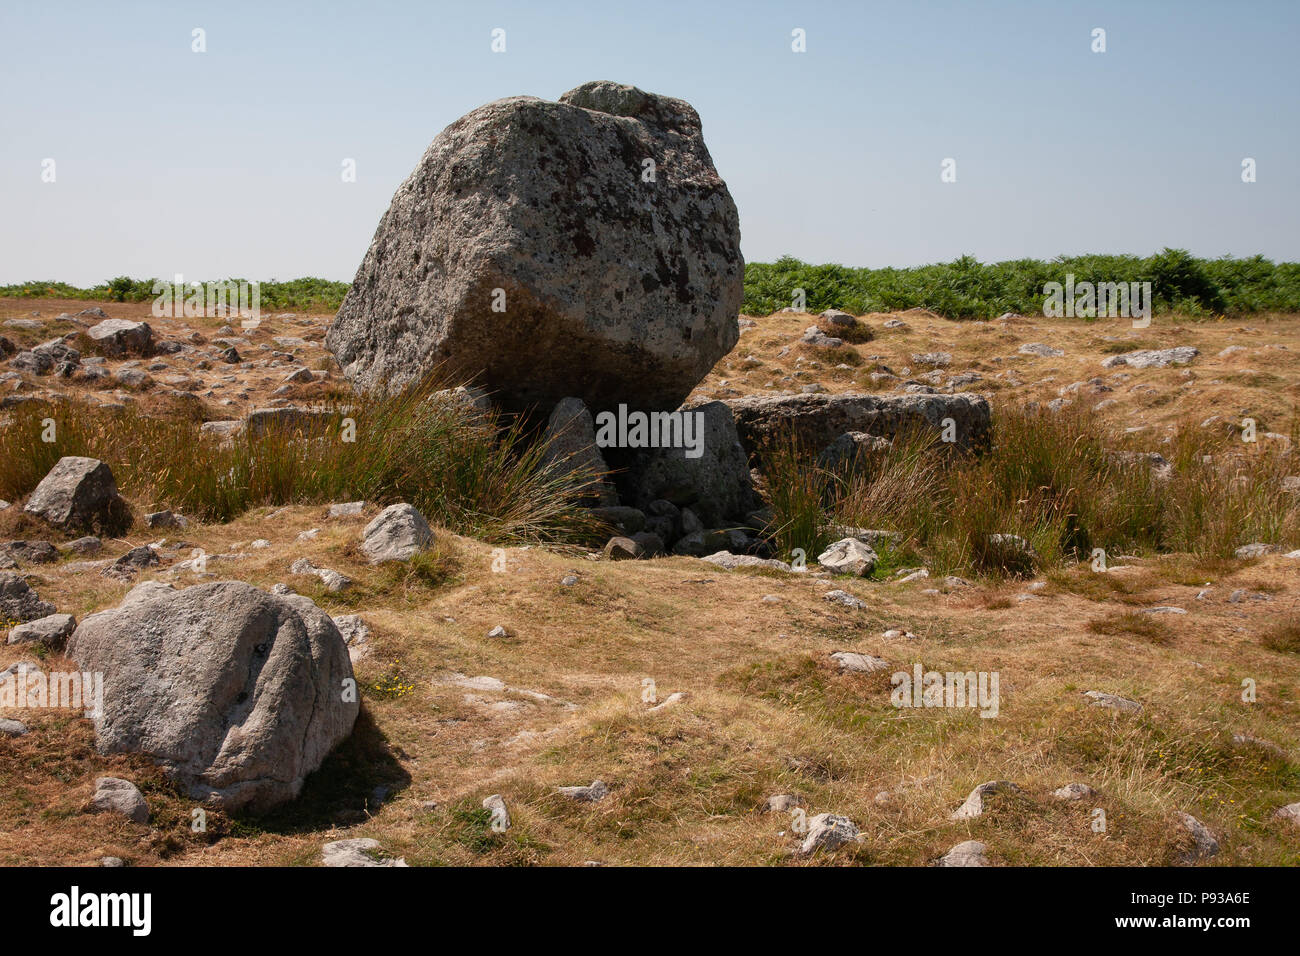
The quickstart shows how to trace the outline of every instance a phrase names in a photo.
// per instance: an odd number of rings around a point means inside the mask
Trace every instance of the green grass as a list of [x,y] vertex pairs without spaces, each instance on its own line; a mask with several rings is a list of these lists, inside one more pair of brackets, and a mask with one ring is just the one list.
[[[1086,255],[1043,260],[1025,259],[983,264],[968,255],[948,262],[909,268],[856,268],[833,264],[812,265],[786,255],[774,263],[747,263],[745,271],[743,312],[763,316],[791,305],[795,288],[805,289],[808,312],[837,308],[857,314],[921,307],[951,318],[991,318],[1006,312],[1041,314],[1046,281],[1064,282],[1066,272],[1074,273],[1077,282],[1152,282],[1155,310],[1197,316],[1300,311],[1300,263],[1275,263],[1263,257],[1200,259],[1183,250],[1167,248],[1151,256],[1117,255]],[[154,280],[119,276],[87,289],[52,280],[26,282],[0,287],[0,297],[81,299],[140,302],[153,300]],[[259,283],[262,309],[336,311],[350,284],[311,277]]]
[[1275,263],[1260,256],[1242,259],[1199,259],[1182,250],[1167,248],[1151,256],[1099,255],[1060,257],[1051,261],[1027,259],[985,264],[967,255],[948,263],[908,268],[855,268],[834,264],[812,265],[786,255],[774,263],[746,263],[743,312],[762,316],[792,305],[795,288],[804,289],[809,313],[836,307],[856,314],[923,308],[953,319],[992,318],[1004,313],[1042,314],[1045,282],[1064,282],[1067,271],[1079,282],[1151,282],[1155,310],[1195,316],[1300,311],[1300,263]]

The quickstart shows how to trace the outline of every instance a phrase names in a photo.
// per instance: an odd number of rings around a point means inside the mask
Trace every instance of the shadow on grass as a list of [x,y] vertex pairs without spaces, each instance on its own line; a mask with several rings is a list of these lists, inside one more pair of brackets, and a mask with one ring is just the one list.
[[260,816],[238,815],[231,819],[231,835],[251,835],[257,833],[289,834],[315,831],[361,823],[382,804],[410,785],[410,776],[402,767],[383,734],[363,705],[351,735],[329,755],[318,770],[307,778],[299,798]]

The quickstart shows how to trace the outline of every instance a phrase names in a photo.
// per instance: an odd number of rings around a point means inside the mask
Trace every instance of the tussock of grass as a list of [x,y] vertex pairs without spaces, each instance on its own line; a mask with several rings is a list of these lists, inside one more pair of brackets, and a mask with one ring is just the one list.
[[[200,435],[199,422],[190,417],[152,417],[135,410],[86,409],[65,404],[19,406],[0,433],[0,496],[11,501],[28,494],[61,457],[73,455],[96,457],[109,463],[123,493],[141,508],[168,508],[202,520],[227,521],[255,507],[365,499],[378,502],[409,501],[434,524],[488,541],[570,541],[591,538],[596,524],[582,507],[573,479],[545,460],[546,443],[534,440],[521,420],[503,423],[455,403],[429,400],[438,383],[432,381],[394,397],[361,399],[355,405],[284,428],[270,428],[223,443]],[[47,420],[53,420],[56,441],[42,441]]]
[[1278,622],[1261,635],[1260,641],[1263,646],[1271,650],[1283,653],[1300,653],[1300,618],[1293,616],[1285,620]]
[[[1026,575],[1089,559],[1096,548],[1106,550],[1110,564],[1118,554],[1183,552],[1206,560],[1229,561],[1235,548],[1250,541],[1287,543],[1300,532],[1300,513],[1295,496],[1283,491],[1282,480],[1292,468],[1283,453],[1261,446],[1235,443],[1188,424],[1158,449],[1174,465],[1173,477],[1161,478],[1142,458],[1124,459],[1115,452],[1152,450],[1117,447],[1095,414],[1077,405],[1055,413],[1040,409],[1003,409],[995,416],[991,446],[981,455],[962,455],[922,434],[898,436],[889,450],[859,456],[853,464],[831,475],[787,439],[770,446],[763,460],[768,499],[777,514],[781,547],[823,545],[835,524],[900,531],[938,572],[1000,577]],[[990,538],[996,535],[1017,535],[1030,543],[1033,555]]]
[[1155,644],[1168,644],[1172,639],[1172,633],[1168,625],[1152,616],[1135,612],[1121,612],[1088,621],[1088,629],[1091,633],[1106,635],[1121,635],[1141,637]]

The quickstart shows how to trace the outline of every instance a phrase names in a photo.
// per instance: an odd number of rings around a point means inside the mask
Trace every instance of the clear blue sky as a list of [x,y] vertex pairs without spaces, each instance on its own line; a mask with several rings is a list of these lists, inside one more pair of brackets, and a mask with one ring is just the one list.
[[[1169,244],[1205,256],[1262,254],[1278,260],[1300,260],[1300,2],[1115,2],[766,2],[758,0],[567,3],[267,2],[4,2],[0,9],[0,283],[48,277],[87,285],[115,275],[351,279],[393,192],[440,129],[479,104],[516,93],[552,98],[589,79],[609,79],[688,99],[701,113],[707,143],[739,206],[745,258],[768,261],[780,255],[869,266],[922,264],[970,253],[984,261],[1087,252],[1150,252]],[[1242,158],[1256,158],[1258,182],[1241,183]],[[791,53],[791,29],[806,30],[808,52]],[[491,53],[491,30],[506,29],[506,54]],[[1090,52],[1094,27],[1106,29],[1107,53]],[[940,163],[957,160],[957,183],[940,182]],[[207,53],[190,52],[193,28],[206,30]],[[357,182],[341,182],[343,158],[357,160]],[[45,158],[55,159],[56,183],[40,182]]]

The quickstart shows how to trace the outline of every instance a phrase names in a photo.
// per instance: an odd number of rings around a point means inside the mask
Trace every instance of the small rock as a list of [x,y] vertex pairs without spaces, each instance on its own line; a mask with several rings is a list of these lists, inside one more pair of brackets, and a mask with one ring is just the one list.
[[1083,696],[1093,699],[1091,706],[1099,707],[1133,713],[1141,712],[1143,708],[1139,702],[1108,693],[1093,690],[1084,692]]
[[338,518],[351,517],[359,515],[363,512],[365,505],[365,501],[353,501],[355,502],[340,503],[331,505],[328,514],[329,518]]
[[858,539],[849,537],[836,542],[828,547],[817,559],[818,564],[829,569],[834,573],[866,577],[873,572],[878,559],[876,552]]
[[985,808],[985,797],[991,794],[1004,792],[1015,793],[1021,793],[1020,788],[1010,781],[990,781],[979,785],[970,793],[964,803],[949,817],[954,820],[971,819],[981,816]]
[[855,609],[866,609],[866,603],[860,599],[842,590],[837,589],[828,592],[823,595],[823,599]]
[[797,807],[805,806],[803,798],[795,794],[782,793],[769,796],[766,800],[764,806],[764,812],[771,813],[787,813]]
[[564,786],[556,788],[558,794],[574,800],[582,802],[597,802],[605,798],[608,794],[608,788],[604,782],[598,779],[587,786]]
[[1180,855],[1180,863],[1191,864],[1211,857],[1219,853],[1219,844],[1211,830],[1199,820],[1191,815],[1180,811],[1176,816],[1181,827],[1193,836],[1194,844],[1192,848]]
[[28,732],[28,728],[21,721],[5,718],[0,718],[0,736],[6,736],[15,737],[24,735]]
[[830,654],[830,659],[838,664],[841,672],[868,673],[888,668],[889,664],[886,660],[875,656],[851,652],[840,651]]
[[114,812],[119,813],[136,823],[147,823],[150,814],[148,806],[142,794],[133,783],[119,778],[109,777],[101,777],[96,779],[96,789],[91,801],[91,809],[96,812]]
[[509,633],[506,628],[500,625],[497,625],[490,630],[487,635],[488,638],[503,639],[509,637]]
[[493,827],[495,832],[502,832],[509,829],[511,825],[511,821],[508,809],[502,796],[496,793],[484,799],[481,807],[490,811],[492,815]]
[[367,838],[356,838],[328,843],[322,847],[322,864],[327,867],[406,867],[405,859],[380,858],[376,856],[381,846],[378,840]]
[[409,560],[415,553],[427,547],[433,540],[433,533],[423,516],[410,504],[400,503],[389,506],[367,525],[363,532],[362,550],[367,554],[372,563]]
[[1063,786],[1052,793],[1053,798],[1060,801],[1077,801],[1085,799],[1091,799],[1097,796],[1096,791],[1088,785],[1075,782]]
[[809,855],[820,849],[831,851],[858,838],[859,831],[856,825],[847,817],[829,813],[821,813],[808,820],[809,830],[800,848],[801,855]]
[[12,644],[35,642],[42,642],[49,647],[55,647],[62,643],[76,628],[75,616],[68,614],[56,614],[15,626],[10,630],[7,643]]
[[990,865],[986,856],[986,844],[972,839],[958,844],[936,862],[936,866],[943,867],[986,867]]

